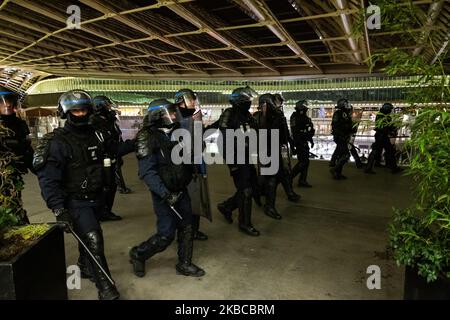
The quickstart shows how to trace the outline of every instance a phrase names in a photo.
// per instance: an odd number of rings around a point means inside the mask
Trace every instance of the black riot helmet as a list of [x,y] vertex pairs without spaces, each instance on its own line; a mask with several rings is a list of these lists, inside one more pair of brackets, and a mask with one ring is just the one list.
[[148,107],[146,115],[144,119],[144,126],[150,127],[161,130],[168,133],[179,126],[179,122],[181,118],[177,105],[165,99],[156,99],[151,102]]
[[347,112],[350,112],[352,107],[349,102],[348,99],[344,98],[340,98],[337,102],[337,104],[336,108]]
[[[71,124],[77,126],[83,126],[88,125],[89,121],[89,116],[93,113],[93,109],[92,98],[86,91],[82,90],[72,90],[62,94],[59,99],[58,104],[58,113],[61,119],[66,119]],[[87,114],[80,116],[76,116],[70,112],[76,110],[86,110]]]
[[181,113],[183,117],[188,117],[200,111],[200,105],[198,97],[196,93],[190,89],[181,89],[175,93],[174,100],[175,100],[175,104],[178,104]]
[[265,105],[267,109],[265,110],[270,111],[275,111],[277,107],[276,108],[276,103],[274,97],[274,95],[269,93],[267,93],[262,95],[258,98],[259,108],[261,108]]
[[0,115],[12,115],[16,112],[18,107],[19,107],[19,95],[15,92],[2,86],[0,86]]
[[276,108],[280,108],[282,107],[285,100],[281,94],[277,93],[273,95],[274,100],[276,107]]
[[111,111],[111,109],[113,109],[117,108],[117,106],[109,97],[105,96],[97,96],[92,99],[93,107],[93,111],[96,113],[100,113],[104,112],[105,113]]
[[234,89],[231,95],[229,100],[233,107],[235,107],[243,111],[248,111],[254,98],[258,95],[257,94],[253,89],[248,86],[244,87],[241,87]]
[[296,102],[295,107],[296,111],[303,115],[306,114],[306,113],[308,109],[308,104],[307,100],[300,100]]
[[380,110],[380,112],[384,114],[388,114],[392,112],[394,108],[394,106],[390,103],[388,102],[383,104]]

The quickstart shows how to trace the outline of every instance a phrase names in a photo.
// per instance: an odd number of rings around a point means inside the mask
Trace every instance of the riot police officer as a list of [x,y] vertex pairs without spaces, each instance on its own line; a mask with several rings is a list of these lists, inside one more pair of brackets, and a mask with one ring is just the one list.
[[385,153],[384,154],[386,162],[386,167],[390,168],[393,173],[397,173],[403,170],[397,166],[397,164],[394,145],[391,143],[390,138],[396,136],[397,132],[397,128],[392,120],[391,113],[394,108],[391,103],[384,103],[376,117],[375,124],[375,141],[372,145],[372,150],[369,156],[367,165],[364,173],[374,173],[373,168],[377,158],[380,158],[384,148]]
[[[16,114],[19,107],[19,95],[11,90],[10,90],[0,85],[0,125],[1,125],[9,130],[7,136],[2,139],[0,146],[0,152],[12,152],[18,159],[14,161],[14,166],[18,175],[14,178],[18,181],[22,181],[22,175],[27,173],[28,169],[32,169],[33,150],[28,136],[30,133],[29,129],[25,121],[19,118]],[[29,222],[26,211],[22,209],[18,214],[19,224],[28,224]]]
[[[207,177],[206,165],[201,154],[195,155],[193,156],[200,159],[191,159],[194,161],[193,170],[193,178],[188,187],[188,191],[192,201],[192,207],[193,211],[192,224],[194,235],[194,240],[199,240],[204,241],[208,239],[207,235],[199,230],[200,224],[200,216],[204,216],[210,220],[211,220],[211,211]],[[194,147],[195,134],[199,134],[203,139],[203,130],[198,131],[194,129],[194,124],[200,124],[201,129],[203,129],[201,108],[197,94],[190,89],[181,89],[175,93],[175,103],[178,106],[181,117],[180,123],[181,127],[189,131],[191,135],[191,147]]]
[[295,110],[290,119],[291,128],[296,147],[298,161],[293,169],[292,178],[294,179],[296,175],[300,174],[298,182],[298,187],[312,187],[307,180],[309,164],[310,164],[309,155],[310,152],[309,143],[312,149],[314,146],[313,137],[315,133],[314,127],[310,117],[307,114],[308,109],[306,100],[301,100],[296,103]]
[[[112,212],[112,209],[117,189],[117,179],[116,179],[122,160],[122,156],[126,154],[134,151],[134,141],[130,140],[124,142],[121,137],[121,131],[117,123],[116,112],[112,109],[115,107],[115,103],[105,96],[97,96],[93,98],[93,108],[94,112],[90,118],[90,123],[97,131],[101,132],[105,141],[106,149],[108,156],[111,160],[111,178],[110,176],[111,186],[105,190],[105,210],[100,219],[102,221],[112,221],[121,220],[122,217]],[[119,150],[121,151],[119,155]]]
[[[279,158],[281,161],[281,146],[282,142],[287,142],[287,138],[283,129],[284,124],[281,113],[277,111],[274,97],[271,93],[260,95],[259,100],[259,110],[253,115],[256,121],[259,134],[261,129],[266,130],[269,137],[274,133],[274,130],[278,130],[279,134],[279,139],[275,148]],[[274,174],[261,176],[262,178],[262,188],[265,198],[264,213],[268,216],[274,219],[281,219],[282,217],[275,208],[276,195],[276,191],[278,184],[281,180],[282,171],[283,164],[279,161]],[[271,139],[268,139],[265,145],[259,143],[259,147],[267,150],[259,150],[264,151],[270,158],[272,150]],[[264,165],[258,164],[262,167]]]
[[235,186],[236,190],[235,194],[222,203],[218,204],[218,209],[223,215],[228,223],[233,223],[232,212],[237,208],[239,212],[239,230],[248,235],[253,236],[259,236],[260,232],[254,228],[251,222],[252,204],[252,197],[254,192],[254,188],[257,183],[257,176],[255,166],[250,162],[249,145],[246,146],[244,163],[238,164],[236,160],[237,154],[237,147],[234,151],[227,145],[227,129],[231,129],[228,132],[239,129],[246,131],[256,128],[256,124],[254,119],[249,112],[251,105],[253,99],[257,96],[256,92],[249,87],[242,87],[234,89],[230,98],[231,108],[225,109],[220,118],[218,125],[224,142],[223,150],[219,150],[224,157],[229,152],[235,154],[235,161],[227,164]]
[[351,106],[348,100],[344,98],[340,98],[337,103],[336,110],[333,115],[332,122],[332,131],[333,139],[336,144],[336,148],[332,156],[332,160],[335,159],[335,163],[331,164],[330,172],[333,178],[337,180],[347,179],[342,173],[343,168],[350,158],[350,154],[348,146],[352,133],[354,132],[351,114]]
[[[43,138],[34,155],[33,164],[37,174],[42,195],[47,205],[54,213],[58,221],[72,224],[74,230],[83,241],[106,272],[110,275],[104,252],[104,241],[99,219],[104,210],[103,189],[107,183],[108,172],[110,161],[105,155],[105,145],[101,132],[96,132],[89,122],[89,118],[93,111],[92,99],[87,92],[80,90],[72,90],[61,95],[58,104],[58,111],[62,119],[67,119],[63,128],[58,128]],[[120,298],[116,288],[108,279],[101,269],[88,256],[83,247],[79,246],[80,255],[78,261],[83,277],[91,278],[95,282],[100,300],[111,300]]]
[[172,242],[176,233],[178,244],[178,263],[176,267],[177,274],[188,276],[200,277],[206,274],[204,270],[192,263],[193,249],[193,237],[191,200],[187,191],[187,187],[192,178],[192,166],[188,164],[175,164],[171,157],[172,149],[181,142],[171,140],[171,132],[180,125],[177,106],[164,99],[158,99],[151,102],[144,120],[143,128],[138,132],[136,140],[136,153],[138,160],[139,176],[146,184],[151,192],[154,211],[157,217],[157,232],[147,240],[132,248],[129,253],[133,267],[134,274],[139,277],[145,276],[145,261],[157,253],[164,251]]
[[279,176],[280,182],[286,194],[289,201],[294,202],[299,202],[300,196],[293,190],[292,183],[292,178],[291,155],[297,153],[294,142],[290,134],[283,108],[284,99],[281,94],[277,93],[273,95],[273,96],[276,107],[276,111],[279,115],[281,122],[282,120],[280,131],[280,145],[285,147],[287,150],[287,163],[284,162],[284,158],[280,158],[283,162],[280,168]]

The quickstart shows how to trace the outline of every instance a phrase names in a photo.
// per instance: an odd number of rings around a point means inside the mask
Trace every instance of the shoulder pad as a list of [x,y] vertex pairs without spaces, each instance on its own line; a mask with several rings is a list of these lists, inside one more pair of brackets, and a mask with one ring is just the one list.
[[226,108],[220,117],[219,122],[219,129],[225,129],[230,128],[231,122],[231,120],[233,116],[233,109],[231,108]]
[[147,128],[144,128],[138,131],[136,138],[135,146],[136,150],[136,155],[139,160],[153,153],[160,148],[160,140],[157,132],[152,131]]
[[50,146],[52,140],[55,136],[54,132],[45,135],[41,140],[34,152],[32,166],[33,164],[33,169],[36,171],[42,168],[46,163],[48,157]]
[[147,129],[143,128],[143,129],[139,130],[136,136],[136,141],[135,146],[136,150],[135,150],[137,158],[141,159],[149,155],[150,155],[149,141],[149,137],[150,133]]

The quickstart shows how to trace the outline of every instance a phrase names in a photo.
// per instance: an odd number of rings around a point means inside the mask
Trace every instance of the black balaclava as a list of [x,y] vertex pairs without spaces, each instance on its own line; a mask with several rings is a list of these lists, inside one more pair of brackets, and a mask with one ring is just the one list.
[[89,121],[91,114],[90,112],[83,116],[75,116],[69,111],[67,114],[67,120],[69,123],[70,124],[76,127],[82,127],[87,126],[89,125]]
[[191,117],[195,112],[196,110],[192,108],[186,108],[180,107],[178,108],[183,118]]

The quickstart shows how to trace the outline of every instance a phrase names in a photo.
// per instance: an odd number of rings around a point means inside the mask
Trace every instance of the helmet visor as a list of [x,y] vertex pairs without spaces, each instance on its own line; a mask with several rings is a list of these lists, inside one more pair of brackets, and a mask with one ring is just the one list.
[[184,94],[183,97],[184,103],[186,108],[191,109],[195,109],[196,111],[200,110],[200,104],[199,100],[196,95],[188,94]]
[[11,115],[16,112],[19,107],[18,95],[12,92],[7,91],[5,92],[0,92],[0,114],[3,115]]

